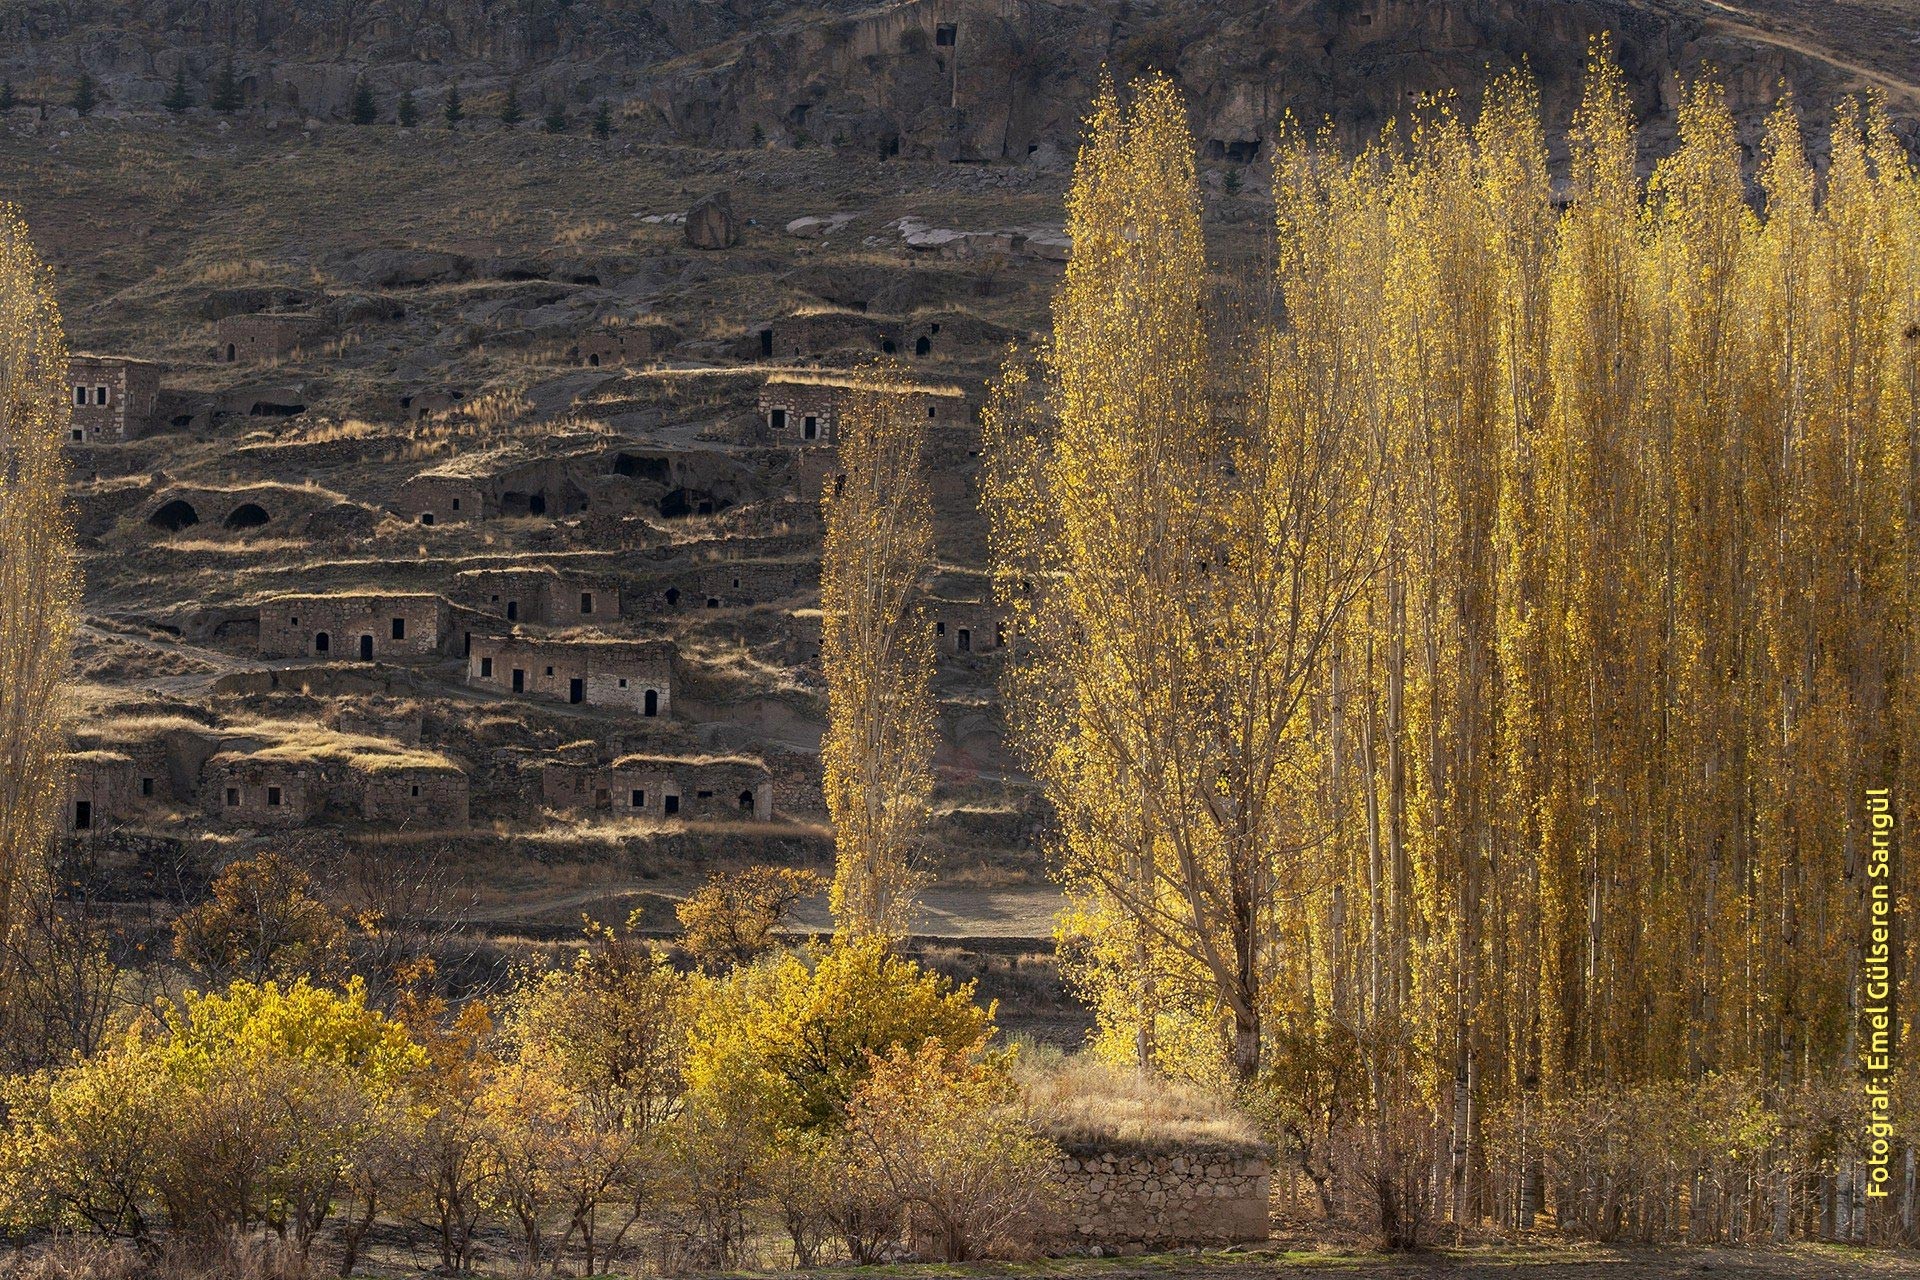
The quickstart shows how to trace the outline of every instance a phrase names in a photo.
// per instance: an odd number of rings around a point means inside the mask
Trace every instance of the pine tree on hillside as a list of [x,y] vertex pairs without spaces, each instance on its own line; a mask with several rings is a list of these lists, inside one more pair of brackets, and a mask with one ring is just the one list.
[[517,90],[517,86],[510,84],[507,89],[505,98],[499,114],[499,121],[503,126],[511,128],[519,124],[524,118]]
[[243,92],[235,71],[233,62],[230,56],[224,63],[216,79],[214,88],[209,100],[209,106],[216,111],[230,115],[236,112],[243,104]]
[[98,103],[98,95],[94,80],[88,73],[82,72],[75,89],[71,104],[81,117],[89,116]]
[[399,100],[396,111],[396,121],[401,128],[413,128],[418,120],[418,107],[412,90],[408,90]]
[[162,102],[163,107],[170,112],[177,115],[193,106],[193,98],[187,82],[185,64],[178,66],[169,92]]
[[550,106],[544,118],[544,126],[547,133],[554,134],[565,133],[570,125],[564,103],[556,99]]
[[459,123],[464,117],[464,110],[457,85],[450,85],[447,91],[442,114],[449,129],[456,129]]
[[352,101],[350,116],[352,123],[359,126],[372,125],[376,119],[376,101],[371,87],[363,81],[356,85]]
[[611,111],[608,105],[603,100],[599,105],[592,126],[595,136],[603,140],[607,139],[613,131]]

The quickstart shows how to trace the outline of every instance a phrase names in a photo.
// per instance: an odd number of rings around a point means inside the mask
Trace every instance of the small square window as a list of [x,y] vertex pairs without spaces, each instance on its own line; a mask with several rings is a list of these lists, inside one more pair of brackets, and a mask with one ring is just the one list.
[[397,617],[392,619],[391,630],[391,636],[393,640],[404,640],[406,636],[405,619]]
[[702,799],[710,799],[713,795],[713,791],[706,789],[697,791],[697,798]]
[[238,788],[230,787],[225,790],[226,803],[228,807],[237,807],[240,803],[240,792]]
[[618,687],[624,689],[628,687],[628,681],[625,677],[618,680]]
[[102,406],[109,404],[109,387],[102,385],[95,387],[95,393],[94,404]]
[[491,678],[493,674],[493,661],[491,657],[483,657],[480,661],[480,674],[482,678]]
[[71,430],[71,440],[75,442],[84,442],[84,430],[76,427]]
[[545,677],[553,677],[555,673],[555,669],[552,665],[545,668]]
[[451,509],[455,511],[461,510],[461,500],[457,497],[451,499]]
[[140,781],[140,790],[143,797],[150,797],[154,795],[155,785],[155,780],[150,777],[142,777]]
[[267,804],[272,807],[279,807],[282,803],[282,791],[280,787],[270,785],[267,789]]
[[631,792],[630,799],[630,807],[637,809],[645,808],[646,803],[646,791],[637,789]]
[[87,395],[85,387],[76,385],[73,389],[73,403],[76,407],[87,405]]
[[580,612],[584,615],[593,614],[593,595],[589,592],[582,592],[580,598]]
[[410,793],[412,797],[417,798],[420,796],[420,788],[418,784],[413,784],[411,787]]

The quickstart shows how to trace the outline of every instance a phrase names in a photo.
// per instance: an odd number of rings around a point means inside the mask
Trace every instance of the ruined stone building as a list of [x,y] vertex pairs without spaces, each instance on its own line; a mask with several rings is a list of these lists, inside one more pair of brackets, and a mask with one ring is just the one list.
[[770,821],[773,816],[773,792],[771,776],[763,761],[743,756],[705,756],[683,757],[636,754],[614,760],[606,775],[615,814],[667,818]]
[[[112,750],[75,751],[66,756],[66,778],[61,809],[61,832],[72,837],[90,835],[125,820],[137,805],[141,792],[135,761],[127,754]],[[152,795],[155,781],[150,776],[146,780],[147,794]]]
[[136,439],[151,431],[157,420],[162,365],[124,357],[75,353],[68,362],[72,413],[68,439],[75,443],[112,443]]
[[357,803],[358,815],[362,820],[423,829],[464,829],[469,823],[469,779],[453,765],[378,762],[352,768],[341,789],[343,796]]
[[1001,648],[1006,641],[1006,627],[1002,613],[992,604],[937,599],[928,601],[928,610],[934,620],[937,647],[942,653],[952,655],[989,652]]
[[[859,384],[850,378],[811,373],[773,376],[763,385],[759,399],[759,415],[768,443],[798,446],[831,445],[837,442],[838,418],[850,393]],[[971,418],[966,398],[958,387],[930,384],[902,384],[892,390],[913,418],[926,421],[930,427],[955,425]]]
[[214,359],[223,363],[258,363],[294,356],[326,334],[327,323],[322,317],[291,313],[255,313],[228,316],[216,321]]
[[672,702],[674,646],[671,642],[594,639],[542,640],[519,636],[491,637],[472,637],[468,661],[468,683],[498,692],[550,698],[569,703],[631,710],[643,717],[669,716]]
[[390,506],[401,517],[425,525],[507,517],[573,515],[585,509],[587,494],[573,477],[571,459],[533,457],[515,446],[489,453],[462,455],[406,480]]
[[426,658],[438,653],[449,635],[449,605],[443,597],[427,594],[344,593],[324,595],[290,595],[273,598],[261,605],[259,627],[260,656],[267,658],[315,658],[355,661]]
[[561,573],[552,568],[543,566],[469,570],[456,574],[454,599],[475,611],[508,621],[542,626],[565,627],[603,623],[620,617],[620,591],[611,583]]
[[582,334],[562,355],[572,364],[588,367],[622,366],[650,359],[670,350],[679,339],[679,334],[668,325],[649,323],[598,329]]
[[774,791],[770,772],[761,760],[743,756],[677,756],[638,754],[620,757],[607,766],[550,760],[541,769],[542,802],[555,809],[611,811],[615,815],[731,821],[772,821]]
[[319,797],[315,793],[320,767],[311,761],[279,758],[246,751],[227,751],[209,758],[201,778],[201,806],[210,817],[225,824],[287,828],[305,825],[313,817]]

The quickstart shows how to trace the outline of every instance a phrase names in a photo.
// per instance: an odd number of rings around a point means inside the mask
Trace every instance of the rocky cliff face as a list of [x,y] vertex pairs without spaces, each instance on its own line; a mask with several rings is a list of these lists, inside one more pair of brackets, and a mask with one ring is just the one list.
[[1610,31],[1656,137],[1670,118],[1680,80],[1710,65],[1722,76],[1744,118],[1757,119],[1785,85],[1813,103],[1857,85],[1855,69],[1688,9],[1691,0],[904,0],[802,4],[790,0],[0,0],[0,72],[56,103],[80,67],[102,82],[111,108],[154,109],[183,65],[200,100],[231,50],[254,114],[342,118],[360,81],[371,85],[387,118],[399,93],[419,89],[429,116],[444,85],[457,83],[472,104],[513,81],[533,114],[553,104],[623,103],[626,125],[661,139],[707,146],[835,144],[876,154],[968,161],[1056,162],[1068,154],[1102,66],[1123,80],[1151,68],[1172,72],[1188,92],[1208,157],[1229,162],[1256,159],[1287,112],[1311,123],[1330,118],[1349,137],[1370,132],[1427,92],[1476,85],[1521,62],[1539,76],[1550,120],[1570,115],[1588,39]]

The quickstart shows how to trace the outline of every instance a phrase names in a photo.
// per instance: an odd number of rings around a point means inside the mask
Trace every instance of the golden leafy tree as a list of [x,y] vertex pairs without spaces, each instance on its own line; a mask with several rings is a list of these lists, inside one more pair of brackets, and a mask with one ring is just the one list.
[[825,800],[835,828],[836,860],[830,900],[840,931],[852,936],[905,937],[923,875],[915,865],[916,843],[926,821],[936,730],[931,684],[934,641],[921,599],[933,554],[931,498],[922,466],[924,424],[912,413],[912,402],[876,374],[859,379],[842,404],[838,421],[839,472],[827,479],[822,500],[826,528],[822,567],[822,658],[828,685],[828,726],[822,747]]
[[1300,384],[1283,336],[1257,306],[1223,307],[1209,350],[1207,272],[1191,138],[1177,90],[1160,77],[1136,86],[1126,107],[1108,85],[1096,101],[1067,203],[1072,250],[1040,387],[1021,369],[1004,379],[988,412],[990,508],[1000,596],[1017,619],[1019,739],[1061,822],[1060,852],[1081,948],[1096,958],[1079,971],[1112,1034],[1128,1029],[1143,1060],[1203,1010],[1220,1011],[1213,1047],[1243,1081],[1258,1073],[1270,990],[1279,973],[1284,887],[1298,879],[1323,823],[1310,786],[1318,764],[1308,705],[1341,614],[1373,571],[1374,439],[1348,430],[1339,386]]
[[[1058,859],[1072,899],[1060,932],[1107,1049],[1201,1071],[1208,1051],[1241,1070],[1306,1176],[1370,1202],[1389,1240],[1411,1242],[1440,1221],[1529,1223],[1550,1201],[1564,1220],[1651,1237],[1862,1232],[1860,1132],[1841,1085],[1870,1042],[1860,1016],[1870,956],[1867,791],[1913,789],[1916,502],[1920,500],[1920,179],[1877,103],[1839,105],[1818,175],[1791,102],[1774,111],[1750,171],[1724,93],[1708,78],[1684,90],[1677,143],[1644,179],[1627,84],[1601,41],[1571,128],[1565,188],[1550,183],[1538,92],[1515,74],[1490,85],[1471,123],[1447,96],[1422,103],[1356,154],[1292,128],[1275,143],[1276,244],[1270,277],[1209,286],[1201,254],[1189,135],[1170,87],[1143,85],[1128,110],[1103,89],[1068,204],[1075,249],[1044,362],[1010,365],[989,406],[989,499],[999,591],[1015,616],[1015,727],[1061,821]],[[1900,933],[1890,969],[1913,973],[1916,940]],[[1911,872],[1899,866],[1893,898],[1912,901]],[[1891,1033],[1911,1035],[1912,1009],[1899,1005]]]
[[79,585],[65,495],[67,468],[62,452],[69,416],[66,382],[68,355],[51,275],[35,251],[26,225],[15,205],[0,203],[0,929],[10,934],[19,927],[27,898],[41,889],[48,844],[56,827],[62,742],[57,690],[66,672]]

